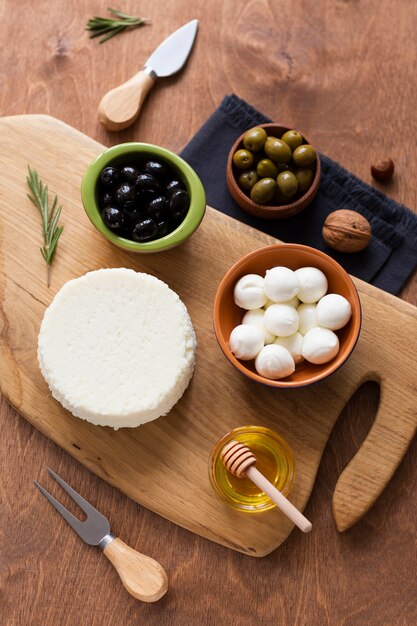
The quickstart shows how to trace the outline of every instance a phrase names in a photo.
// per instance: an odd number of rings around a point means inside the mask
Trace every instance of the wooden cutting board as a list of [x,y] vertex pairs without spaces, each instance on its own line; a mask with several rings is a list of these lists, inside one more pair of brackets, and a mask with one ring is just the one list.
[[[226,507],[212,491],[208,479],[208,456],[218,438],[239,425],[259,424],[271,427],[287,439],[295,454],[298,471],[290,499],[303,510],[311,492],[322,453],[337,416],[356,389],[367,379],[381,384],[380,406],[372,428],[362,446],[340,476],[333,497],[334,518],[339,531],[349,528],[369,509],[395,471],[414,434],[417,422],[415,389],[417,308],[356,279],[363,307],[363,330],[354,354],[336,374],[312,388],[284,391],[256,385],[238,373],[225,359],[217,345],[212,328],[212,301],[222,275],[239,257],[252,250],[272,243],[276,240],[209,208],[200,228],[186,244],[165,253],[135,256],[115,248],[94,230],[84,213],[80,198],[80,182],[86,166],[104,147],[52,117],[31,115],[0,119],[0,300],[1,304],[0,379],[1,390],[14,407],[32,424],[95,473],[143,505],[191,531],[252,556],[264,556],[281,544],[292,530],[292,524],[276,509],[260,514],[243,514]],[[72,416],[53,399],[39,371],[36,358],[37,334],[45,308],[66,281],[93,269],[123,266],[154,274],[169,284],[186,303],[198,337],[197,367],[190,388],[169,415],[139,428],[118,430],[94,426]],[[53,267],[51,289],[46,287],[45,265],[39,251],[41,233],[38,214],[26,197],[26,165],[36,168],[63,205],[64,231]],[[74,485],[82,493],[82,485]]]

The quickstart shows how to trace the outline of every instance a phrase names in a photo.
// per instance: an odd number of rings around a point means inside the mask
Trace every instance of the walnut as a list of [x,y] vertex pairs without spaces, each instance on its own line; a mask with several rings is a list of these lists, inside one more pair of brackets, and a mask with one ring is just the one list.
[[329,214],[324,223],[322,231],[323,237],[326,243],[332,248],[340,252],[351,253],[361,251],[367,247],[372,237],[372,232],[371,225],[365,217],[355,211],[342,209],[333,212]]

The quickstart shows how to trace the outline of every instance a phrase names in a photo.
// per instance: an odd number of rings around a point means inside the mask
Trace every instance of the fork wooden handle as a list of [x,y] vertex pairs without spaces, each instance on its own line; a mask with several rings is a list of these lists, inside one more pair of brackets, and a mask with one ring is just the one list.
[[168,581],[166,572],[160,564],[153,559],[138,552],[124,543],[117,537],[104,549],[104,553],[118,572],[124,586],[131,595],[137,599],[146,602],[154,602],[160,599],[166,592],[168,588]]
[[146,71],[142,70],[124,83],[106,93],[99,104],[98,113],[98,117],[101,124],[107,129],[113,131],[118,131],[126,128],[132,124],[138,116],[142,105],[149,91],[155,82],[155,78]]

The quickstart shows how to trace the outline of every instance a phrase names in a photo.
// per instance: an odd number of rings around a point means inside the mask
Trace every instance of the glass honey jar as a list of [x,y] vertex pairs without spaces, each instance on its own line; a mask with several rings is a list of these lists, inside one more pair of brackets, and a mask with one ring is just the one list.
[[295,460],[291,449],[284,439],[269,428],[258,426],[245,426],[233,430],[223,437],[212,450],[209,461],[209,473],[210,481],[215,491],[227,504],[236,509],[247,512],[258,512],[268,510],[276,506],[268,496],[246,477],[238,478],[227,471],[221,459],[221,452],[224,446],[231,440],[236,440],[246,445],[257,458],[256,468],[286,497],[291,489],[295,475]]

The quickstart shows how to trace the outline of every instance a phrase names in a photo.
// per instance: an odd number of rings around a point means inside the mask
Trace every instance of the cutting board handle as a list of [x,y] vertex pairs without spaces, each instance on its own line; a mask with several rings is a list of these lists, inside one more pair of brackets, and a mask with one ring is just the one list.
[[[417,424],[417,416],[415,410],[415,395],[402,393],[393,381],[376,380],[380,385],[380,404],[373,424],[363,444],[339,477],[333,495],[333,515],[338,531],[343,532],[356,523],[371,507],[384,489],[396,470],[416,432]],[[375,377],[370,380],[379,379]]]
[[117,538],[107,545],[103,552],[113,565],[117,571],[127,591],[135,598],[145,602],[153,602],[159,600],[166,592],[168,588],[168,579],[165,571],[159,563],[153,559],[138,552],[124,543],[124,542]]
[[132,124],[138,116],[142,105],[148,93],[155,81],[155,76],[142,69],[130,79],[124,83],[106,93],[99,104],[98,113],[98,117],[101,124],[107,129],[113,131],[118,131],[126,128]]

